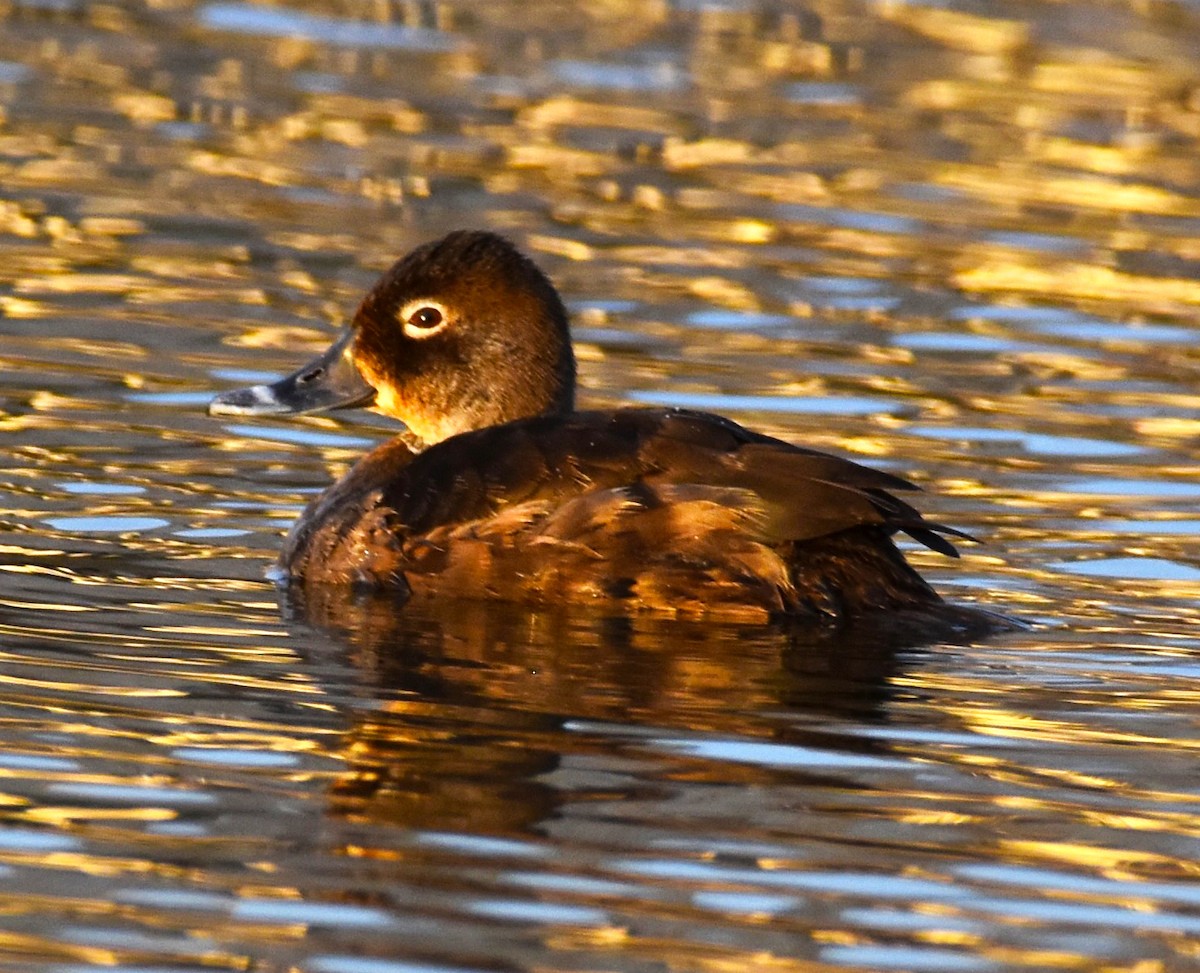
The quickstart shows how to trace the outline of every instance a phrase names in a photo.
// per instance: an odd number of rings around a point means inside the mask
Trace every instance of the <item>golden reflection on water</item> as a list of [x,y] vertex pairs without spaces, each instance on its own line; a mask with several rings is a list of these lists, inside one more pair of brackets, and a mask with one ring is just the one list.
[[[481,965],[785,970],[950,965],[1168,970],[1191,958],[1194,806],[1197,496],[1200,25],[1187,5],[803,4],[307,4],[50,5],[13,0],[0,6],[0,530],[0,867],[0,956],[100,964],[305,967],[314,955],[340,973],[345,956]],[[284,626],[263,573],[301,504],[388,430],[368,416],[243,426],[202,415],[212,390],[285,371],[327,342],[382,267],[415,243],[462,224],[509,232],[555,275],[575,313],[585,402],[649,401],[717,408],[773,434],[865,458],[922,482],[937,517],[985,538],[955,565],[916,551],[912,560],[951,596],[1018,612],[1048,627],[1000,646],[891,652],[802,649],[781,632],[734,633],[496,617],[474,607],[449,620],[367,618],[349,634]],[[500,835],[548,856],[527,867],[543,885],[511,886],[509,861],[419,843],[444,832],[463,840]],[[302,907],[360,901],[414,924],[401,936],[358,915],[352,944]],[[519,935],[478,910],[481,896],[524,907],[586,906],[590,920],[529,920]],[[1040,913],[1028,903],[1116,910]]]

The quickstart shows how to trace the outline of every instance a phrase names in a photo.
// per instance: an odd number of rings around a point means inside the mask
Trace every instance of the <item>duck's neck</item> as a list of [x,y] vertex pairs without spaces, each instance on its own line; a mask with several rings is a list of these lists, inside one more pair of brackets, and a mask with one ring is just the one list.
[[569,345],[554,359],[516,369],[509,363],[498,364],[491,381],[474,382],[469,388],[458,388],[442,403],[427,402],[418,415],[382,402],[382,410],[404,420],[408,429],[401,435],[412,450],[418,451],[464,433],[540,416],[568,415],[575,410],[575,360]]

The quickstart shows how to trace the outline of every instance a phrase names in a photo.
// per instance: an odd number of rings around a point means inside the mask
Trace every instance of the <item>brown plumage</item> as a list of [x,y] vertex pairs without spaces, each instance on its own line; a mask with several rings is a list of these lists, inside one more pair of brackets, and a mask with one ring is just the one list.
[[350,330],[325,356],[281,382],[220,396],[212,408],[218,414],[295,412],[370,402],[405,422],[409,433],[373,450],[307,509],[286,541],[280,563],[292,584],[299,587],[358,585],[393,589],[402,596],[492,598],[537,603],[593,601],[617,607],[750,618],[780,613],[847,620],[867,613],[937,608],[942,600],[907,563],[891,539],[899,531],[944,554],[957,554],[944,535],[967,536],[928,520],[895,493],[915,488],[896,476],[756,433],[719,416],[683,410],[643,409],[579,412],[573,410],[574,369],[565,312],[548,279],[505,240],[488,233],[457,233],[417,250],[393,266],[363,303]]

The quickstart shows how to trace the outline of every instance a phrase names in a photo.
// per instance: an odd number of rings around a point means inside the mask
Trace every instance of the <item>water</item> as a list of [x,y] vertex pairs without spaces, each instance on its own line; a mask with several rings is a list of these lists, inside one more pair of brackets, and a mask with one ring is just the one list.
[[[315,973],[438,973],[505,970],[1185,970],[1200,956],[1198,443],[1200,24],[1194,4],[552,3],[165,3],[9,0],[0,22],[0,970],[300,970]],[[757,428],[914,477],[930,490],[922,507],[985,540],[954,563],[917,549],[911,559],[951,599],[1009,611],[1034,627],[978,645],[914,645],[877,633],[817,642],[788,630],[479,606],[405,610],[341,598],[299,614],[265,577],[283,533],[304,503],[390,428],[365,413],[248,424],[207,418],[212,393],[285,373],[327,343],[379,271],[410,246],[462,225],[499,229],[521,242],[557,280],[574,314],[585,403],[654,402],[717,408]]]

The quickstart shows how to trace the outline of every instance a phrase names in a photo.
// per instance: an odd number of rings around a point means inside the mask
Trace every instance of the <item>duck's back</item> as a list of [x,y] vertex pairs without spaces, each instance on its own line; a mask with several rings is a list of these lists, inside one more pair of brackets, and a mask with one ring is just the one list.
[[431,594],[538,602],[613,599],[629,607],[742,616],[782,613],[839,617],[940,604],[940,599],[906,562],[890,539],[901,530],[937,551],[955,553],[940,533],[956,533],[926,520],[892,492],[913,487],[898,477],[752,432],[721,417],[679,410],[623,409],[522,420],[457,436],[414,455],[400,439],[379,447],[310,506],[290,536],[280,561],[287,574],[305,587],[352,584],[385,586],[415,597]]

